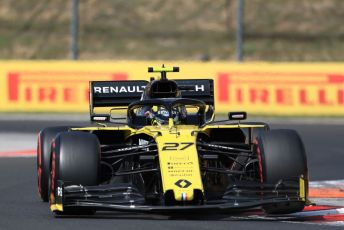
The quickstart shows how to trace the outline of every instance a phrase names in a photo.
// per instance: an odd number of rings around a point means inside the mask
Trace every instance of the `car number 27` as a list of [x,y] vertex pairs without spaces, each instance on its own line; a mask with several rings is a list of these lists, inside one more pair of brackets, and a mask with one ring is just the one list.
[[164,145],[162,149],[162,151],[171,151],[180,150],[184,150],[188,148],[194,144],[193,142],[183,142],[179,143],[175,142],[168,142],[164,143]]

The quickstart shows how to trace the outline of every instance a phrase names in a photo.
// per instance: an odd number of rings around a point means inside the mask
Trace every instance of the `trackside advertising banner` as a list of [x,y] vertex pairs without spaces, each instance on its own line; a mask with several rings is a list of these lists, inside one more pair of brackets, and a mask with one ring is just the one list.
[[134,80],[147,80],[151,77],[158,77],[159,74],[146,72],[149,66],[180,66],[180,73],[168,73],[169,79],[196,79],[209,78],[214,79],[215,89],[215,105],[217,113],[225,113],[229,111],[246,111],[251,114],[282,115],[302,115],[317,116],[321,115],[338,116],[344,115],[344,63],[308,63],[304,64],[292,63],[238,63],[216,62],[170,62],[156,61],[152,62],[122,61],[106,62],[94,61],[0,61],[0,112],[87,112],[89,108],[89,81]]

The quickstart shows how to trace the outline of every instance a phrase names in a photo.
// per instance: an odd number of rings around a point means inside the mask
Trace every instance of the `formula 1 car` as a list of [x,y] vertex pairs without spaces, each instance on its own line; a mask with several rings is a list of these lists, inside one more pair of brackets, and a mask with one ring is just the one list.
[[[240,211],[259,207],[269,214],[289,213],[301,211],[307,203],[308,189],[308,172],[305,150],[299,135],[293,130],[270,130],[268,124],[260,122],[244,122],[247,116],[246,112],[229,112],[227,120],[215,121],[214,87],[212,79],[169,80],[166,76],[167,72],[180,72],[178,67],[168,68],[164,66],[160,68],[149,68],[149,72],[157,72],[161,74],[160,78],[147,81],[90,81],[90,111],[91,125],[87,127],[51,127],[43,129],[38,135],[37,164],[39,194],[43,201],[49,201],[51,210],[57,214],[73,214],[92,213],[98,210],[107,211],[115,210],[122,211],[164,213],[227,212]],[[115,114],[119,109],[126,109],[126,122],[122,122]]]

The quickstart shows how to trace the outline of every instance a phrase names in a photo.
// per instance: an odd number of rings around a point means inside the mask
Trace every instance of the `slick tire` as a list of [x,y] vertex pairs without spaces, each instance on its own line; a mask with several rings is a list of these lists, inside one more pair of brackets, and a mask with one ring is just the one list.
[[[260,171],[260,178],[261,182],[272,184],[276,184],[282,179],[286,179],[298,178],[302,175],[307,181],[308,177],[308,172],[306,155],[304,146],[300,137],[295,130],[273,130],[261,133],[256,140],[256,150],[258,157],[261,170]],[[302,201],[298,202],[294,202],[287,202],[278,204],[264,205],[263,208],[266,213],[271,214],[283,214],[301,211],[306,203]]]
[[[51,170],[51,179],[50,177],[51,185],[51,194],[55,196],[55,191],[57,191],[57,181],[60,180],[69,185],[76,185],[91,186],[98,185],[100,173],[100,145],[98,139],[94,134],[84,132],[72,131],[70,132],[60,133],[55,139],[52,145]],[[65,210],[61,213],[57,212],[58,215],[70,214],[74,215],[87,213],[88,214],[94,213],[94,210],[76,209],[71,210]]]
[[70,127],[64,126],[59,126],[57,127],[49,127],[44,129],[40,131],[38,135],[37,152],[37,166],[38,184],[38,188],[39,194],[41,198],[44,202],[48,202],[49,179],[50,175],[50,171],[51,149],[51,144],[52,140],[56,137],[56,135],[62,132],[67,132]]

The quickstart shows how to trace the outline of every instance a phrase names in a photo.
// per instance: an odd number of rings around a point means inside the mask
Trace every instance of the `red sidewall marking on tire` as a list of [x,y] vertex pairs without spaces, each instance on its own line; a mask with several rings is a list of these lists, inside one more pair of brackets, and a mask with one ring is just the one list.
[[41,131],[38,135],[38,143],[37,154],[39,167],[41,168],[42,164],[42,156],[41,141]]
[[259,166],[260,180],[262,184],[264,181],[263,174],[262,159],[261,155],[261,151],[259,147],[257,139],[256,138],[253,142],[253,143],[256,147],[256,151],[258,159]]
[[[51,171],[51,187],[50,202],[51,204],[55,202],[55,186],[56,170],[56,148],[55,150],[56,145],[55,142],[55,138],[52,142],[52,154]],[[52,200],[53,198],[54,200]]]
[[37,152],[38,170],[37,169],[38,176],[38,186],[39,194],[42,194],[42,157],[41,140],[41,131],[38,135],[38,143]]

